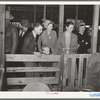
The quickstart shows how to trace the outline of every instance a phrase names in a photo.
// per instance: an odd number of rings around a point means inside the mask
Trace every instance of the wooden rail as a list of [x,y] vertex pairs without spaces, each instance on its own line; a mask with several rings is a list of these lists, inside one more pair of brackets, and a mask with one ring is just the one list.
[[[29,83],[30,82],[37,81],[41,81],[47,84],[58,84],[59,80],[59,77],[60,67],[63,66],[63,88],[67,90],[67,88],[68,88],[73,91],[73,90],[77,88],[78,89],[80,89],[86,86],[86,76],[87,66],[89,58],[92,55],[88,54],[74,54],[64,55],[63,57],[63,61],[61,60],[61,56],[59,55],[42,55],[41,57],[34,55],[26,55],[6,54],[6,61],[9,62],[26,62],[24,61],[31,62],[53,62],[60,63],[56,65],[58,66],[52,67],[53,66],[49,67],[20,67],[22,66],[18,67],[6,67],[6,72],[11,74],[15,73],[32,72],[56,72],[57,76],[56,74],[55,77],[28,77],[30,78],[24,77],[7,77],[7,84],[8,86],[15,85],[25,85]],[[69,67],[68,63],[68,59],[70,59],[71,63],[70,65],[71,69],[70,72],[71,70],[71,75],[70,79],[71,79],[70,85],[66,86],[67,82],[66,84],[66,80],[68,77],[68,70],[69,72],[68,65]],[[83,78],[84,67],[85,69],[84,77]],[[77,79],[75,78],[76,74],[77,74]],[[7,89],[10,90],[14,90],[14,89]],[[19,90],[21,90],[21,89],[17,89]],[[77,69],[77,73],[76,72]],[[16,90],[17,90],[16,88],[15,91]]]
[[[22,66],[18,67],[6,67],[6,71],[8,74],[11,73],[9,74],[13,73],[11,74],[16,73],[20,73],[18,74],[25,72],[40,72],[38,73],[43,72],[41,73],[46,72],[54,72],[58,74],[56,75],[54,76],[56,77],[49,77],[51,76],[47,77],[7,77],[7,84],[8,86],[15,85],[25,85],[31,82],[41,81],[42,82],[46,84],[58,84],[58,82],[59,76],[56,76],[59,75],[60,68],[60,64],[56,64],[59,66],[52,67],[53,66],[49,67],[20,67]],[[47,62],[60,63],[60,55],[42,55],[41,57],[36,55],[21,55],[13,54],[15,55],[11,54],[6,54],[6,62]],[[9,89],[8,87],[8,90],[18,90],[16,89]],[[22,89],[17,89],[20,90]]]
[[[81,90],[82,88],[86,87],[86,73],[87,69],[88,61],[91,55],[92,54],[71,54],[67,55],[64,55],[64,67],[65,65],[64,74],[64,87],[66,87],[66,83],[67,84],[65,80],[68,78],[68,70],[69,72],[68,67],[71,67],[71,75],[70,77],[71,79],[70,78],[71,82],[69,84],[68,89],[69,91],[69,89],[73,91],[75,88],[76,90],[75,86],[76,88],[77,86],[77,90]],[[71,64],[71,65],[68,64],[68,60],[70,60]]]

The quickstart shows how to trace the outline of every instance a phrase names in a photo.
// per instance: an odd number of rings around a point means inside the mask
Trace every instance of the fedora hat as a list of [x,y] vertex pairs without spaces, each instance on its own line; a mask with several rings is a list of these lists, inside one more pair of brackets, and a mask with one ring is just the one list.
[[25,27],[30,27],[30,23],[29,20],[25,19],[24,18],[21,22],[21,25]]
[[9,19],[10,19],[10,20],[14,18],[10,13],[9,11],[6,11],[6,17],[4,18]]

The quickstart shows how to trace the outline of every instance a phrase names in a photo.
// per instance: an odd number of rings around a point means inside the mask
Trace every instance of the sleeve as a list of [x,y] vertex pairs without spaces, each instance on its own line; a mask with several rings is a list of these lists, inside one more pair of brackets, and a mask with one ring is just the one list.
[[18,33],[17,29],[13,27],[12,30],[12,45],[11,54],[15,54],[16,52],[17,47],[18,43]]
[[29,50],[29,45],[31,41],[32,40],[28,37],[30,36],[26,37],[23,43],[22,49],[22,53],[27,54],[33,54],[34,52],[33,50],[33,52]]
[[41,54],[42,52],[42,36],[39,36],[38,41],[38,49]]
[[76,52],[78,49],[79,48],[78,43],[78,38],[76,34],[75,37],[74,45],[71,49],[72,52]]
[[54,30],[55,41],[54,39],[53,48],[53,54],[57,54],[58,50],[57,52],[57,34]]
[[85,44],[86,48],[87,49],[91,48],[91,38],[88,36],[87,36]]
[[61,36],[60,34],[57,40],[57,50],[58,54],[61,54],[62,50],[61,40]]

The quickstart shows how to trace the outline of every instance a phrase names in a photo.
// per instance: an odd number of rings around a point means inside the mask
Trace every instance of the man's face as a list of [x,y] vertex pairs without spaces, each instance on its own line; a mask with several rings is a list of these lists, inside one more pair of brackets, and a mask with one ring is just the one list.
[[74,25],[69,25],[68,27],[66,26],[67,31],[70,33],[72,33],[72,32],[74,29]]
[[26,27],[22,26],[22,29],[25,33],[27,31],[28,27]]
[[42,32],[43,27],[40,25],[39,26],[35,28],[35,31],[37,35],[40,35]]

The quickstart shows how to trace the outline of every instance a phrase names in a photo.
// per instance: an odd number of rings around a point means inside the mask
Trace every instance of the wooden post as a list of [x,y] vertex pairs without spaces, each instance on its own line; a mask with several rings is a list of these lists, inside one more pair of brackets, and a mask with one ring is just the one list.
[[59,11],[59,34],[63,32],[64,22],[64,5],[60,5],[59,8],[60,6]]
[[78,5],[76,5],[76,11],[75,22],[75,27],[77,27],[77,23],[78,17]]
[[45,21],[46,17],[46,5],[44,5],[44,13],[43,18]]
[[0,89],[1,91],[3,86],[4,72],[4,40],[5,26],[5,6],[4,5],[0,5],[0,75],[1,73],[0,77],[1,75],[0,80]]
[[92,53],[96,53],[97,51],[97,40],[98,34],[98,30],[99,16],[99,5],[95,5],[94,8],[93,21],[93,25],[92,38]]
[[34,5],[34,22],[32,23],[36,23],[36,5]]

